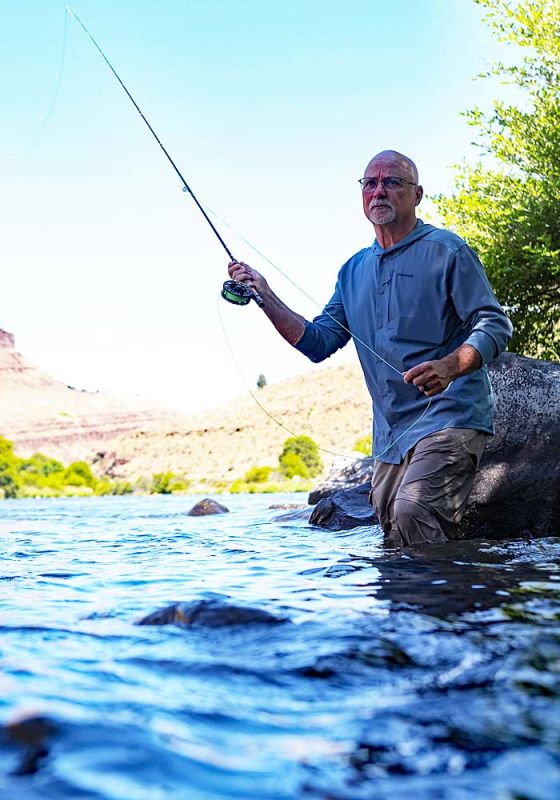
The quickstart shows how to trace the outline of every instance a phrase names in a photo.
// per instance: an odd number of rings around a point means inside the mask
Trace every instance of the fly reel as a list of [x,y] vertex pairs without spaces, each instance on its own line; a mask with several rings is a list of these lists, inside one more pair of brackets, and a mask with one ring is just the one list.
[[233,280],[226,280],[223,285],[221,296],[230,303],[242,306],[247,305],[253,299],[261,309],[264,305],[264,302],[258,293],[253,289],[241,282]]

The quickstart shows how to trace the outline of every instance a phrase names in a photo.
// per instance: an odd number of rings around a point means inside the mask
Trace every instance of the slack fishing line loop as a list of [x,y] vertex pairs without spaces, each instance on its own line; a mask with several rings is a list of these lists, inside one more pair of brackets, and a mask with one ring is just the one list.
[[[132,95],[91,33],[68,4],[65,10],[77,23],[98,52],[124,91],[176,173],[183,185],[183,191],[189,193],[212,231],[231,261],[237,261],[202,205]],[[221,295],[225,300],[237,305],[245,305],[252,299],[262,308],[265,303],[255,290],[240,282],[230,280],[224,282]],[[314,304],[320,307],[319,303],[313,298],[275,264],[243,237],[239,237]],[[366,343],[360,339],[330,313],[324,312],[353,338],[400,376],[403,374]],[[432,401],[429,397],[429,402],[416,421],[395,439],[382,451],[373,457],[378,458],[386,452],[418,423],[430,407]],[[251,389],[247,386],[249,392],[262,411],[279,425],[293,435],[296,435],[267,411],[257,399]],[[219,318],[231,354],[245,384],[246,383],[230,344],[219,309],[218,310]],[[350,459],[351,457],[320,448],[324,452]],[[209,209],[209,212],[229,228],[233,229]]]

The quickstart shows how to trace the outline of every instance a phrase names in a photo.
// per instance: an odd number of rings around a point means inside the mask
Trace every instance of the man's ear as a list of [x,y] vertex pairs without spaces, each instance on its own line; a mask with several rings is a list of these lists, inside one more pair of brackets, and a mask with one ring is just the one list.
[[415,206],[419,205],[423,197],[423,187],[421,186],[417,186],[416,191],[416,195]]

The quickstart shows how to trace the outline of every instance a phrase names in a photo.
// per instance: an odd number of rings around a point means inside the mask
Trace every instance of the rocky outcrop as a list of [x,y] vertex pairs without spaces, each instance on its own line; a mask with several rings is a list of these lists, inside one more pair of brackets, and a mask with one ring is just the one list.
[[245,606],[238,606],[215,600],[201,600],[190,603],[177,603],[156,611],[148,615],[137,622],[138,625],[162,625],[173,624],[182,627],[198,626],[211,628],[244,625],[267,625],[288,622],[285,618],[275,616],[267,611],[257,608]]
[[[496,403],[496,433],[486,448],[457,538],[512,538],[523,535],[539,536],[560,534],[560,364],[522,357],[506,352],[490,366],[490,376]],[[357,501],[365,517],[368,508],[366,488],[374,465],[371,459],[361,459],[344,472],[339,471],[315,491],[314,496],[326,498],[320,500],[309,522],[326,528],[355,527],[354,523],[345,524],[345,505],[352,501],[353,512]],[[346,479],[346,490],[341,492],[340,485]],[[365,487],[356,493],[356,486]]]
[[103,450],[104,443],[126,432],[149,429],[173,419],[174,415],[138,399],[124,399],[97,392],[84,391],[64,384],[38,369],[15,349],[14,335],[0,329],[0,434],[14,442],[17,455],[28,456],[39,450],[65,461],[89,457],[96,449]]

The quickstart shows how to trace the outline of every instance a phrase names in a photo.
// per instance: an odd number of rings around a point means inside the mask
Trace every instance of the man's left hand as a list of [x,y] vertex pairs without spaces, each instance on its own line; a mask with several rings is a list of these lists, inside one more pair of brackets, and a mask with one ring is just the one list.
[[482,357],[476,348],[468,344],[464,343],[451,353],[441,359],[424,362],[412,368],[402,375],[405,383],[414,383],[426,396],[431,397],[443,392],[453,380],[476,370],[482,366]]
[[456,375],[449,362],[448,358],[438,360],[426,361],[410,369],[403,376],[404,383],[412,383],[418,387],[426,396],[431,397],[436,395],[444,391],[454,379]]

